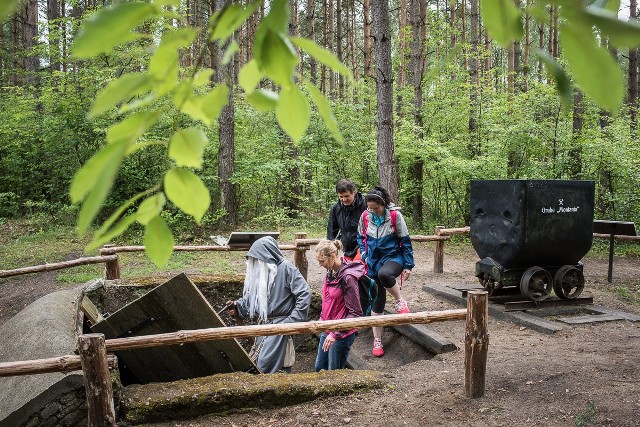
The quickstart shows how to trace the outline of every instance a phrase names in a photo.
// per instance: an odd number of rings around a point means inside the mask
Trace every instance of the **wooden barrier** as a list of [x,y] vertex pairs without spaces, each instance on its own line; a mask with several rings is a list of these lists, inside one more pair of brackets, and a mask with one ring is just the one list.
[[57,270],[76,266],[100,263],[107,263],[111,261],[117,260],[117,255],[109,255],[105,256],[85,257],[73,260],[54,263],[47,263],[42,265],[26,267],[12,270],[0,270],[0,278],[32,273]]
[[[81,335],[78,340],[79,356],[63,356],[59,358],[34,361],[0,363],[0,376],[24,375],[31,373],[66,371],[72,366],[76,367],[79,358],[83,371],[88,408],[89,426],[116,426],[112,387],[108,367],[112,366],[108,352],[120,350],[182,344],[208,340],[276,335],[291,335],[376,326],[389,326],[413,323],[429,323],[438,321],[468,319],[467,313],[474,313],[473,327],[467,327],[467,337],[464,342],[470,342],[471,346],[465,346],[465,352],[475,351],[474,355],[478,354],[476,344],[480,342],[478,337],[489,337],[486,332],[487,318],[487,292],[478,292],[485,298],[469,298],[468,309],[463,309],[377,316],[325,321],[317,321],[269,325],[242,326],[184,331],[155,335],[105,340],[103,334],[91,334]],[[475,374],[470,378],[474,381],[473,387],[465,385],[471,389],[484,393],[484,374],[486,370],[486,349],[489,341],[484,339],[482,347],[485,351],[484,366],[472,370]],[[464,357],[472,363],[482,363],[482,357]]]
[[488,320],[488,293],[485,291],[471,291],[467,293],[467,308],[465,340],[465,396],[472,398],[478,398],[483,396],[485,391],[485,385],[486,369],[489,340],[488,328],[487,324]]

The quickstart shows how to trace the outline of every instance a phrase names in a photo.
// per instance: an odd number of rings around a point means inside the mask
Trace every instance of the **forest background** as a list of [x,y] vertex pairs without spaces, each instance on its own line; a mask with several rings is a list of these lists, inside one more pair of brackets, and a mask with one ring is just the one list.
[[[74,224],[81,206],[68,197],[73,177],[90,158],[110,143],[108,130],[141,106],[163,111],[141,134],[138,142],[143,146],[124,157],[109,197],[105,197],[96,216],[102,222],[121,206],[132,211],[132,194],[150,194],[176,158],[166,154],[173,132],[188,125],[206,138],[200,161],[190,164],[212,198],[195,227],[191,217],[173,203],[162,203],[160,217],[182,239],[195,236],[204,237],[221,230],[298,226],[322,227],[335,196],[334,185],[338,178],[351,178],[363,192],[380,181],[391,189],[415,233],[425,230],[430,234],[434,225],[461,226],[469,223],[469,187],[471,179],[588,179],[596,181],[596,218],[640,221],[640,149],[637,141],[638,49],[619,49],[602,34],[596,32],[597,47],[607,49],[624,76],[624,103],[606,110],[560,76],[551,77],[552,65],[569,63],[562,41],[564,18],[558,3],[517,2],[523,28],[517,40],[496,45],[485,27],[479,0],[377,2],[368,0],[280,1],[288,7],[287,32],[314,40],[348,68],[348,73],[299,49],[294,72],[296,82],[310,81],[331,102],[332,115],[317,101],[303,136],[285,120],[267,98],[277,94],[276,83],[262,80],[266,100],[248,98],[237,77],[255,54],[253,41],[273,6],[271,2],[235,2],[251,12],[235,29],[233,36],[216,44],[203,33],[197,33],[190,44],[175,44],[180,76],[191,76],[204,64],[211,69],[209,86],[224,82],[229,88],[229,104],[209,124],[161,97],[145,97],[143,92],[92,115],[94,98],[104,96],[104,88],[127,75],[152,68],[158,39],[169,29],[205,27],[228,2],[193,0],[156,2],[171,13],[136,27],[143,37],[88,57],[71,56],[81,26],[93,13],[111,5],[93,0],[24,0],[0,27],[0,222],[28,215],[53,215],[57,224]],[[385,38],[390,44],[391,73],[383,74],[374,46]],[[387,37],[376,37],[381,3],[388,7]],[[381,97],[375,81],[391,83],[393,95]],[[615,76],[597,82],[603,92],[614,91]],[[620,14],[637,17],[637,0],[632,0]],[[392,129],[391,140],[380,135],[382,125]],[[393,113],[381,126],[381,107]],[[317,100],[309,87],[303,93]],[[142,228],[133,224],[133,235]],[[330,126],[333,119],[340,132]]]

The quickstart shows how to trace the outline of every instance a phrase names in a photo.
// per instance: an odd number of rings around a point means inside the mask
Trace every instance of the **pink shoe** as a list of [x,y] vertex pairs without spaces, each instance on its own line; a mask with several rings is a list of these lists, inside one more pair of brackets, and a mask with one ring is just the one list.
[[410,311],[407,305],[407,303],[405,299],[402,298],[396,302],[395,305],[396,310],[398,314],[403,314],[410,313]]
[[380,357],[384,355],[384,351],[381,340],[379,339],[374,339],[372,352],[373,356],[378,357]]

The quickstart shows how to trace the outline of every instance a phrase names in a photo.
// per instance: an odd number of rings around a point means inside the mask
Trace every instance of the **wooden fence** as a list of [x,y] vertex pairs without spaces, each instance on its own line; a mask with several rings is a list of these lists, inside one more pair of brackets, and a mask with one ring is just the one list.
[[[118,253],[135,252],[141,252],[145,250],[145,246],[125,246],[105,245],[100,251],[100,256],[79,258],[75,260],[53,263],[10,270],[0,270],[0,278],[38,272],[54,270],[89,264],[105,262],[105,278],[109,280],[121,278]],[[444,273],[444,245],[451,235],[460,234],[469,234],[470,227],[452,228],[446,228],[442,226],[435,226],[435,235],[411,235],[412,242],[424,242],[433,241],[437,243],[434,254],[433,273]],[[282,251],[295,251],[294,260],[296,266],[306,279],[308,272],[308,260],[307,253],[312,245],[316,245],[321,239],[316,238],[312,239],[307,238],[307,232],[295,233],[293,244],[278,245]],[[247,247],[232,247],[224,245],[195,245],[193,246],[174,246],[174,251],[246,251]],[[623,236],[614,235],[615,240],[640,242],[640,236]],[[610,239],[611,235],[594,233],[592,237]]]
[[276,335],[315,334],[320,332],[377,326],[386,326],[466,319],[465,338],[465,371],[464,375],[465,395],[471,398],[478,398],[484,395],[489,336],[488,331],[488,294],[483,291],[468,292],[466,309],[411,313],[324,321],[317,321],[270,325],[243,326],[189,330],[153,335],[105,340],[103,334],[85,334],[78,337],[79,356],[69,355],[56,358],[0,363],[0,377],[37,374],[47,372],[65,372],[82,368],[88,409],[88,423],[89,427],[100,426],[116,426],[116,420],[109,368],[114,366],[114,357],[109,353],[114,351],[198,342],[221,339]]

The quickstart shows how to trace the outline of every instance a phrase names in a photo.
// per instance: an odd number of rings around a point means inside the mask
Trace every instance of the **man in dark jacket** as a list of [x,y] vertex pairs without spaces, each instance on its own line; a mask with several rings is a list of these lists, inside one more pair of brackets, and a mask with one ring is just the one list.
[[360,218],[367,206],[364,197],[356,191],[356,186],[352,181],[345,179],[340,179],[336,184],[336,192],[338,195],[339,201],[332,207],[330,211],[327,229],[327,239],[332,240],[339,238],[343,245],[344,257],[349,260],[360,260],[360,253],[357,241],[357,229]]

